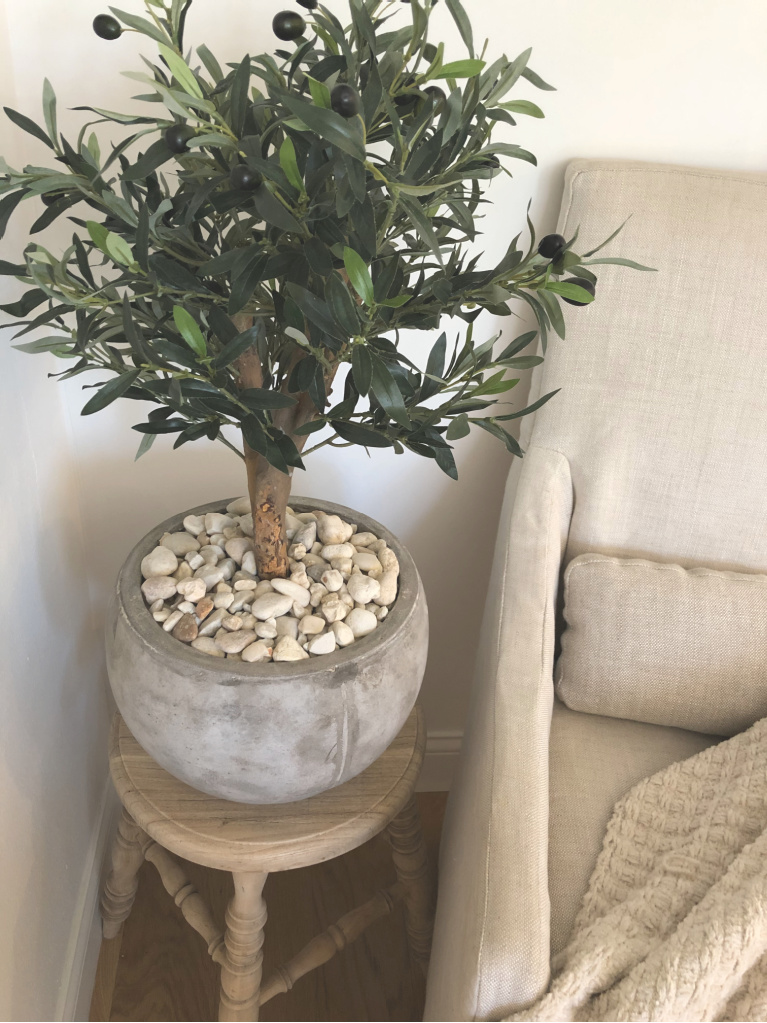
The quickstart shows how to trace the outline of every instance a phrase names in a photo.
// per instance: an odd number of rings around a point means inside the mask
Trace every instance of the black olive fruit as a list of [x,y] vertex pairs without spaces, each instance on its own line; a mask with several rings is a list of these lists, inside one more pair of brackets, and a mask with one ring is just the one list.
[[[595,287],[594,283],[584,278],[573,277],[563,281],[563,283],[579,286],[593,296],[595,295]],[[563,297],[563,300],[569,304],[576,306],[583,306],[589,303]]]
[[182,123],[178,123],[168,127],[163,135],[167,146],[173,153],[180,154],[188,151],[188,142],[195,134],[194,130],[188,125]]
[[316,9],[318,5],[318,0],[296,0],[300,5],[306,9],[311,10]]
[[284,41],[289,41],[294,40],[302,36],[305,30],[306,24],[302,16],[296,12],[292,11],[283,11],[274,16],[273,23],[273,31],[278,38]]
[[360,110],[360,97],[354,88],[346,84],[337,84],[331,92],[331,106],[333,110],[344,118],[349,119],[357,115]]
[[556,260],[563,254],[566,249],[567,245],[566,239],[560,234],[549,234],[541,239],[538,249],[538,253],[543,257],[550,260]]
[[247,191],[255,189],[262,183],[262,179],[261,175],[251,169],[244,164],[237,164],[231,169],[230,176],[230,184],[233,189],[238,190]]
[[116,18],[107,14],[99,14],[94,18],[93,25],[93,29],[96,35],[103,39],[112,40],[119,38],[123,30]]

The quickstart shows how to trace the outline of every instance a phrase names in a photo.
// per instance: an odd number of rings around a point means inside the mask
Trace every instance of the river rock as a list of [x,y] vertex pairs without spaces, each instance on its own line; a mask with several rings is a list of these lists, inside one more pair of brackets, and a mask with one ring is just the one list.
[[336,642],[335,635],[329,631],[320,635],[316,635],[309,641],[307,649],[310,654],[315,655],[320,655],[332,653],[336,647]]
[[276,592],[290,597],[292,601],[298,604],[302,607],[306,607],[310,602],[310,593],[308,589],[290,580],[284,579],[276,578],[271,580],[273,588]]
[[366,573],[375,572],[380,574],[384,569],[375,553],[367,552],[358,552],[353,555],[352,560],[354,565],[360,568],[361,571]]
[[384,546],[378,553],[378,558],[384,571],[392,571],[399,575],[399,563],[395,552],[388,547]]
[[200,636],[191,642],[191,646],[200,652],[212,656],[223,658],[227,655],[220,649],[212,638],[208,636]]
[[347,586],[348,591],[355,602],[362,604],[366,604],[374,600],[380,593],[380,585],[377,580],[369,576],[360,573],[351,575],[348,581]]
[[333,623],[329,626],[330,630],[335,636],[336,642],[339,647],[346,647],[354,643],[355,639],[354,633],[345,621],[338,621]]
[[178,560],[175,554],[168,548],[161,546],[157,546],[144,557],[141,563],[141,575],[146,579],[161,576],[170,576],[178,567]]
[[253,537],[254,533],[254,528],[252,514],[248,513],[247,515],[241,516],[239,523],[239,527],[246,536]]
[[361,533],[355,533],[350,537],[349,542],[356,547],[368,547],[378,539],[372,532],[363,532]]
[[205,564],[205,560],[201,554],[198,551],[186,556],[185,562],[189,567],[192,572],[201,567]]
[[244,556],[247,552],[253,550],[253,541],[246,537],[229,539],[225,544],[225,552],[231,558],[240,566]]
[[164,631],[168,632],[172,632],[173,629],[183,616],[183,612],[175,609],[164,622],[163,627]]
[[208,596],[204,596],[196,605],[195,614],[200,622],[206,618],[215,609],[214,599]]
[[393,603],[396,598],[398,589],[398,572],[391,570],[383,572],[378,580],[379,584],[379,595],[373,598],[376,604],[387,607]]
[[196,602],[204,597],[207,590],[206,584],[204,580],[200,578],[190,578],[180,581],[177,585],[177,591],[181,594],[189,601]]
[[352,536],[353,530],[350,525],[345,522],[337,515],[332,515],[322,514],[317,517],[317,535],[324,545],[329,545],[342,544]]
[[244,624],[242,618],[237,615],[230,614],[229,616],[222,621],[222,626],[226,631],[234,632],[242,630]]
[[147,601],[152,604],[158,600],[162,601],[170,599],[175,595],[177,584],[174,578],[167,576],[152,576],[144,581],[141,588],[144,596]]
[[256,663],[268,661],[271,659],[273,651],[273,644],[262,641],[256,641],[245,648],[242,653],[242,661],[249,663]]
[[330,592],[337,592],[344,586],[344,580],[342,575],[337,569],[329,569],[322,574],[321,581],[322,585]]
[[223,592],[221,593],[216,593],[213,599],[214,607],[220,609],[228,609],[235,600],[235,595],[231,592]]
[[313,545],[316,541],[317,537],[317,520],[302,524],[293,537],[293,543],[296,545],[303,545],[307,551],[311,551]]
[[232,632],[222,631],[216,635],[215,641],[221,650],[228,654],[238,654],[244,651],[251,643],[255,642],[256,638],[255,631],[241,630]]
[[225,608],[216,608],[199,628],[199,636],[211,636],[218,632],[224,619],[229,616]]
[[206,590],[210,590],[214,588],[217,583],[223,581],[224,574],[218,565],[205,565],[194,572],[194,577],[201,579],[205,582]]
[[252,550],[246,552],[242,560],[241,568],[255,576],[257,573],[256,561],[254,552]]
[[236,524],[233,518],[221,513],[211,512],[206,514],[204,519],[205,529],[209,536],[222,532],[223,528],[233,526]]
[[252,612],[257,619],[264,621],[270,618],[278,618],[288,613],[292,607],[293,601],[292,597],[288,595],[276,592],[272,592],[260,597],[253,602],[251,609]]
[[184,529],[194,537],[198,537],[205,529],[204,521],[202,517],[194,515],[189,515],[184,518],[183,523]]
[[[256,634],[259,638],[266,639],[274,639],[278,634],[277,623],[276,619],[268,619],[264,622],[260,622],[255,627]],[[280,619],[285,621],[288,619]]]
[[324,597],[328,595],[328,589],[321,583],[314,583],[309,590],[311,607],[318,607],[322,601]]
[[276,624],[277,636],[289,635],[294,639],[298,638],[298,620],[289,616],[285,616],[276,619]]
[[299,628],[301,632],[308,636],[316,635],[322,632],[325,628],[326,622],[322,617],[315,615],[309,614],[300,619]]
[[356,552],[353,546],[347,543],[324,545],[321,550],[321,556],[327,561],[331,562],[335,559],[340,558],[346,558],[351,559]]
[[355,608],[349,612],[346,622],[356,639],[363,637],[371,633],[376,629],[378,622],[374,614],[364,609]]
[[251,510],[250,501],[248,497],[240,497],[229,503],[226,508],[226,513],[230,516],[239,516],[249,514]]
[[200,545],[197,539],[188,532],[184,532],[166,533],[161,537],[160,544],[169,549],[179,558],[183,558],[189,553],[199,550]]
[[345,619],[350,611],[349,607],[341,600],[337,594],[328,594],[321,603],[319,609],[321,614],[329,624]]
[[277,641],[273,649],[273,660],[276,662],[285,662],[296,661],[309,658],[307,652],[302,649],[297,640],[287,635],[283,635]]
[[252,604],[255,598],[255,590],[240,590],[235,592],[233,601],[229,604],[228,608],[231,614],[243,608],[247,604]]
[[172,631],[173,637],[185,643],[190,643],[198,637],[198,625],[194,613],[185,613],[177,623]]

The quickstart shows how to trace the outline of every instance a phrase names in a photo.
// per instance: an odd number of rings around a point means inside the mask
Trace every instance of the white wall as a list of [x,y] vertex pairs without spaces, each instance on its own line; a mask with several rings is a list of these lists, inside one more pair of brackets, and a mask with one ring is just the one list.
[[[3,350],[3,405],[3,487],[4,533],[20,537],[34,564],[24,577],[18,549],[6,553],[15,587],[3,586],[3,601],[20,585],[25,609],[42,604],[42,626],[7,609],[2,621],[14,621],[3,693],[10,712],[3,715],[3,818],[13,822],[0,870],[7,909],[3,938],[15,952],[0,950],[0,1010],[17,1019],[39,1014],[53,996],[45,982],[29,987],[31,962],[43,955],[54,977],[82,848],[104,770],[99,751],[104,742],[98,622],[88,632],[84,569],[77,549],[76,477],[86,535],[94,545],[85,564],[98,618],[103,595],[131,544],[158,520],[192,504],[244,491],[240,464],[221,447],[194,445],[173,454],[162,441],[135,466],[135,409],[114,406],[94,419],[80,420],[81,393],[77,382],[58,388],[44,379],[42,361]],[[479,39],[490,36],[489,54],[534,47],[532,66],[560,91],[540,94],[524,83],[518,93],[544,105],[546,121],[523,120],[509,135],[538,154],[540,170],[519,163],[512,182],[502,179],[492,187],[496,205],[487,219],[484,246],[488,260],[499,257],[511,236],[521,229],[529,196],[540,228],[554,227],[564,165],[573,156],[611,156],[756,170],[767,168],[767,6],[760,0],[549,0],[544,4],[511,4],[506,0],[467,0]],[[423,574],[432,611],[432,652],[423,695],[431,730],[450,732],[462,727],[498,512],[509,460],[499,445],[484,435],[464,440],[458,450],[459,483],[448,481],[433,464],[409,455],[376,454],[372,462],[359,450],[317,454],[295,491],[350,504],[383,520],[410,546]],[[43,74],[52,80],[63,108],[89,102],[120,108],[135,89],[115,69],[131,67],[138,40],[129,35],[112,44],[95,39],[89,23],[103,5],[95,0],[70,0],[69,4],[5,4],[8,23],[5,98],[15,85],[17,107],[36,117]],[[189,22],[189,41],[204,41],[224,60],[273,47],[270,19],[286,0],[198,0]],[[4,125],[2,150],[18,142],[28,160],[38,160],[42,150]],[[436,17],[454,43],[450,57],[463,56],[443,4]],[[53,878],[46,892],[52,919],[34,882],[42,873]],[[72,418],[72,450],[67,449],[65,412]],[[140,10],[139,0],[123,0],[123,8]],[[426,337],[410,344],[414,352],[430,343]],[[21,913],[22,901],[32,909],[29,920]],[[57,769],[67,748],[66,770]]]

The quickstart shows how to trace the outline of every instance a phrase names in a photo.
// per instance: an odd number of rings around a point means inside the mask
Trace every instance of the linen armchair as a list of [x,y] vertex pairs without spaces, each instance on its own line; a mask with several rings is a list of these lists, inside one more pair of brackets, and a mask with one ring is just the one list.
[[562,627],[561,582],[566,566],[578,555],[589,553],[748,573],[767,571],[767,175],[612,161],[577,161],[568,166],[559,231],[569,239],[580,226],[578,251],[597,245],[630,215],[620,238],[598,255],[624,254],[659,271],[649,275],[623,267],[603,268],[594,305],[568,312],[566,340],[550,339],[548,355],[533,384],[533,397],[561,387],[560,393],[535,414],[524,458],[512,467],[501,519],[459,778],[451,793],[442,844],[437,918],[427,994],[426,1020],[497,1020],[533,1002],[548,986],[551,958],[566,945],[615,801],[643,778],[718,741],[717,735],[568,709],[555,695],[553,675]]

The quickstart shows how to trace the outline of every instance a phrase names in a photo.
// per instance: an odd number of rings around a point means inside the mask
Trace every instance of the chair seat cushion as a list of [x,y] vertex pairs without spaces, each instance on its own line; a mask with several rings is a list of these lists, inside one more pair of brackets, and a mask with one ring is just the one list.
[[555,699],[551,726],[550,753],[549,886],[551,906],[551,952],[553,956],[566,945],[596,862],[615,802],[638,782],[675,762],[682,760],[719,741],[720,737],[673,728],[577,712]]
[[555,675],[558,696],[573,710],[729,736],[743,731],[767,713],[767,575],[739,573],[702,568],[687,569],[675,564],[593,554],[584,554],[570,561],[565,574],[565,629]]

